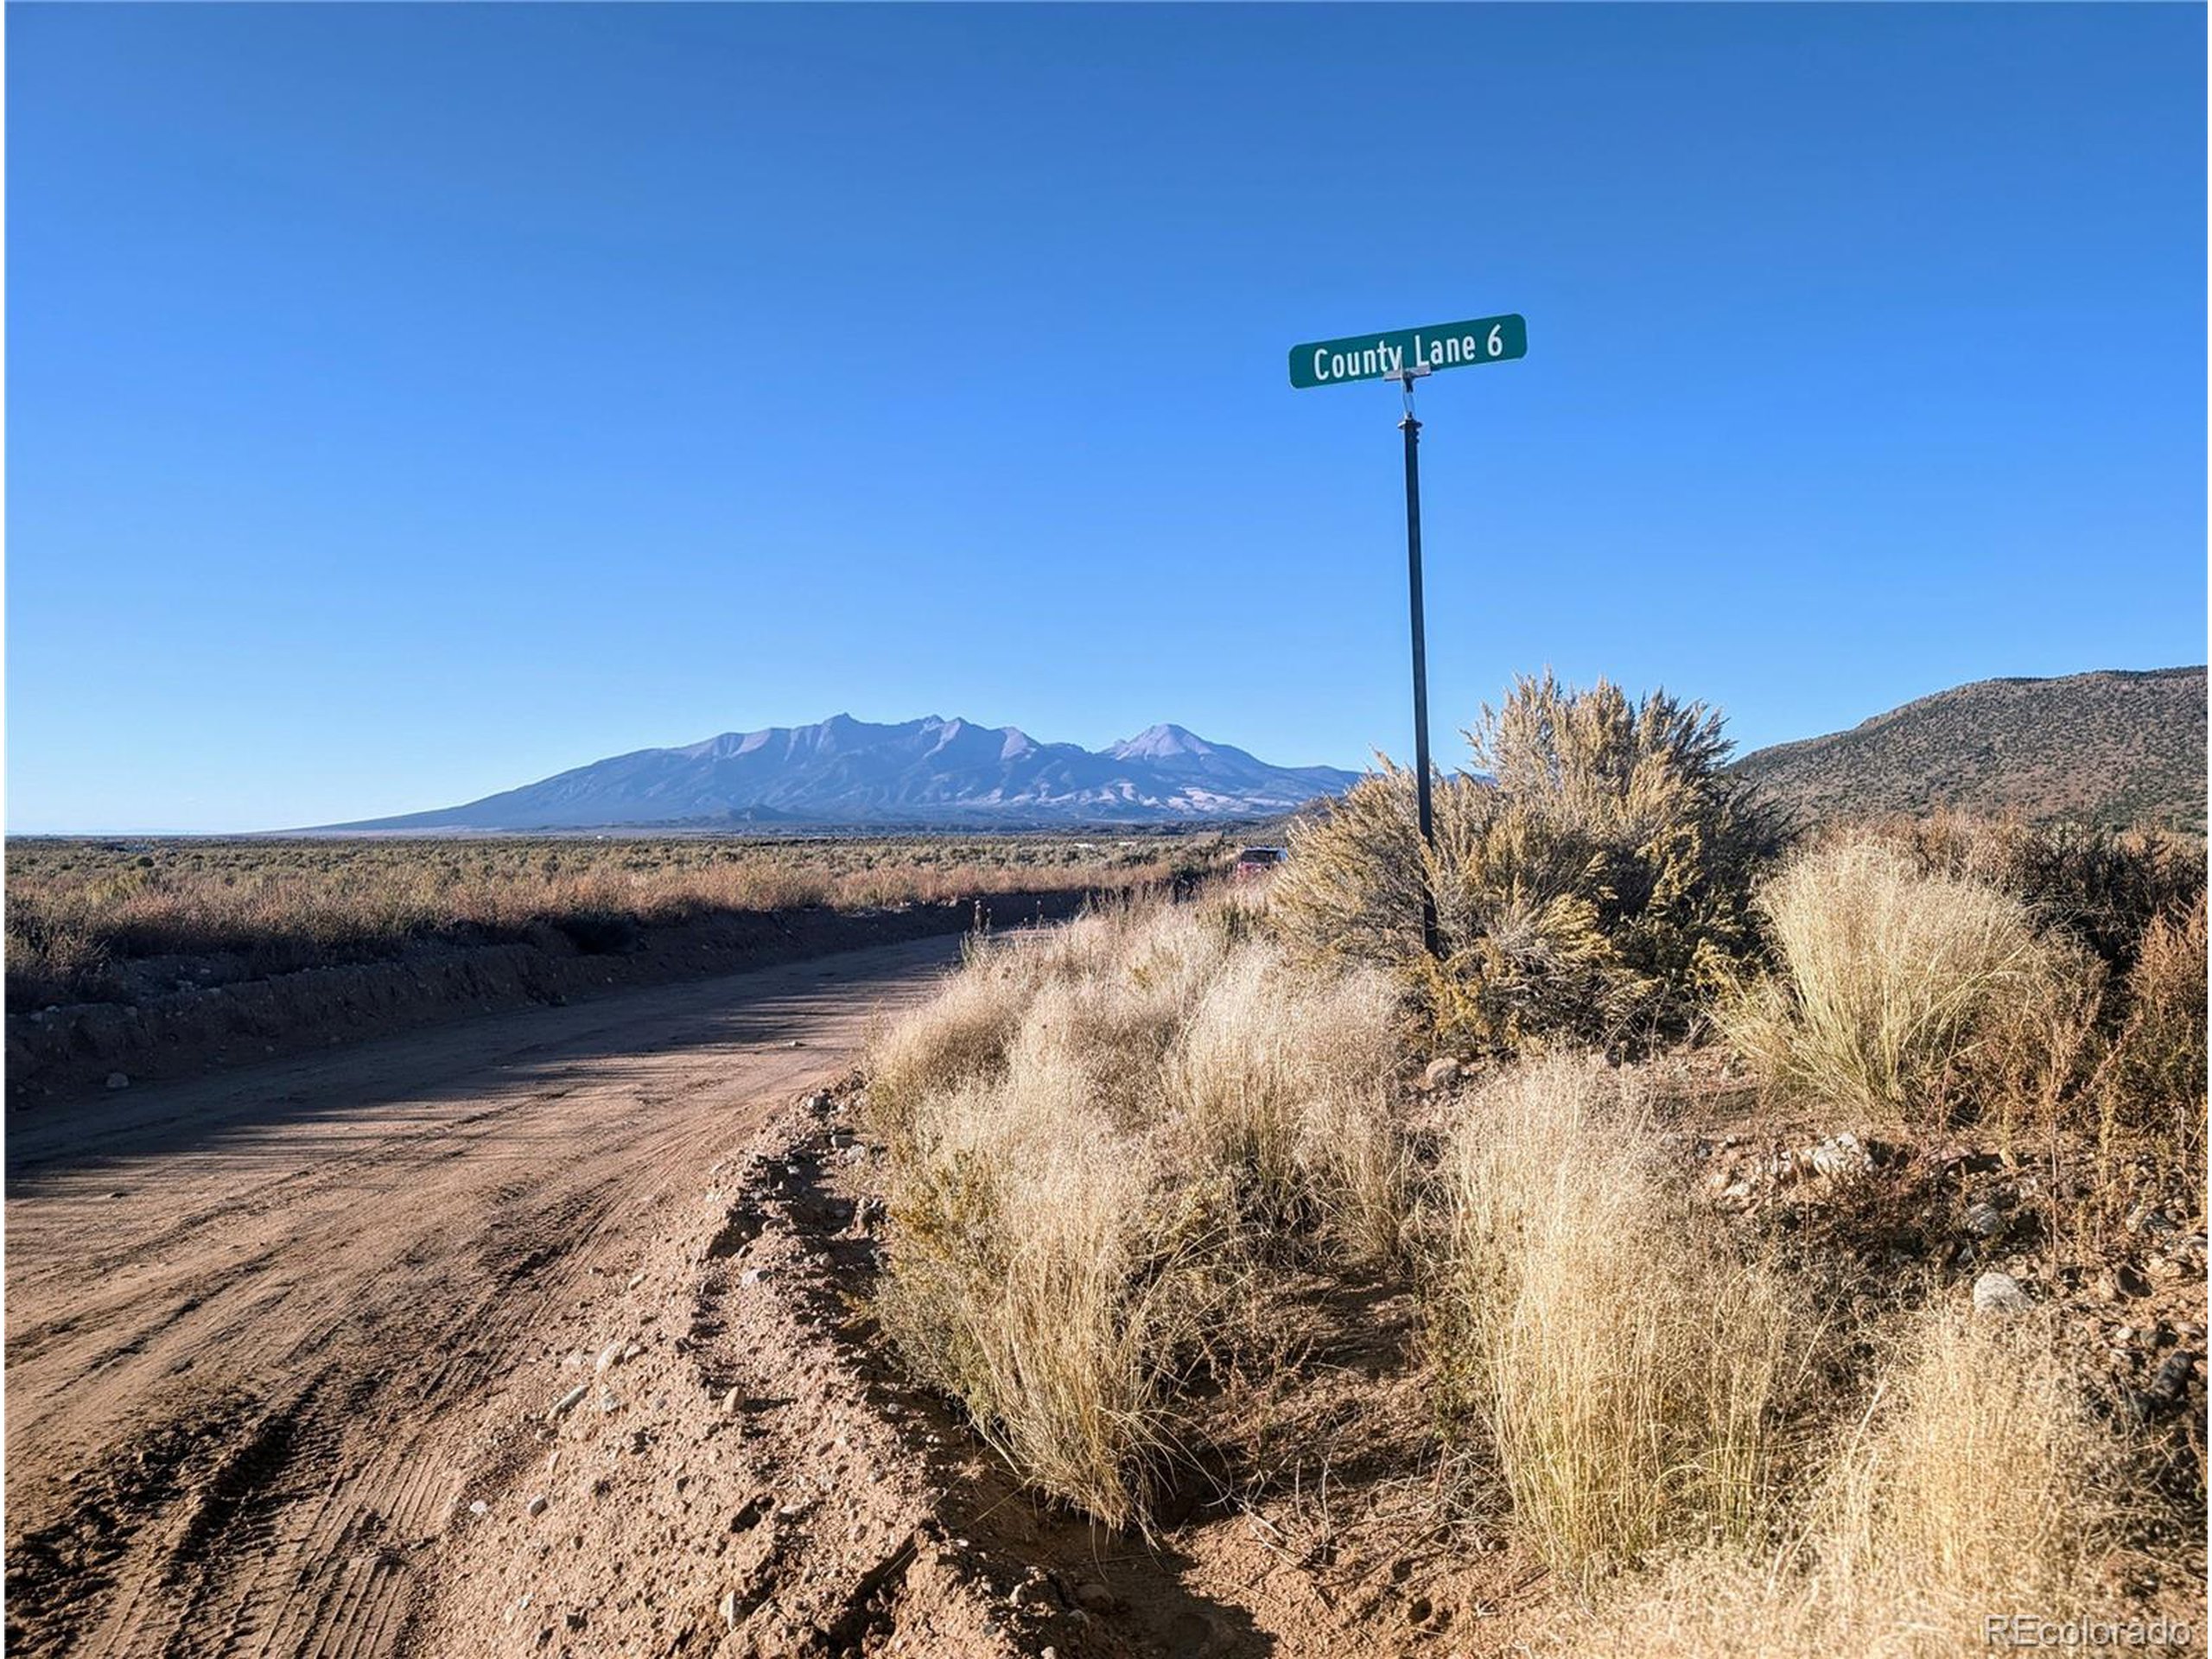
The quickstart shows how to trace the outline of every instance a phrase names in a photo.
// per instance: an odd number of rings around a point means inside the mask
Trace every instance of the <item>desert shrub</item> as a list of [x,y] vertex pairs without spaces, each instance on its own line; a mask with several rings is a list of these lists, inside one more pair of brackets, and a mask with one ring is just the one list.
[[2201,1172],[2205,1158],[2207,1065],[2207,902],[2201,890],[2187,912],[2155,918],[2145,931],[2124,985],[2122,1023],[2096,1081],[2101,1126],[2108,1135],[2133,1137],[2168,1149],[2183,1167]]
[[921,837],[873,840],[484,838],[465,840],[168,841],[130,844],[11,840],[6,895],[10,995],[25,1001],[130,996],[135,986],[129,965],[151,957],[225,957],[225,977],[389,958],[424,942],[462,945],[568,938],[584,953],[626,949],[649,927],[827,905],[840,908],[982,899],[1008,892],[1120,891],[1177,877],[1224,854],[1219,836],[1166,838],[1110,846],[1030,836]]
[[110,959],[107,949],[95,932],[71,918],[49,914],[33,906],[16,904],[9,903],[5,936],[6,998],[12,1007],[37,1007],[61,1001],[99,1000],[108,991]]
[[1605,905],[1607,853],[1601,844],[1575,825],[1560,823],[1528,803],[1491,794],[1479,814],[1467,814],[1440,830],[1433,873],[1445,957],[1414,957],[1410,974],[1440,1042],[1510,1052],[1538,1050],[1552,1043],[1613,1047],[1638,1024],[1656,1023],[1667,988],[1618,950]]
[[2163,832],[2074,824],[2031,825],[2015,819],[1980,819],[1947,811],[1888,825],[1885,832],[1908,849],[1925,872],[1974,879],[2021,899],[2041,929],[2064,931],[2094,950],[2113,974],[2124,976],[2132,970],[2148,931],[2162,920],[2186,915],[2206,890],[2205,844]]
[[[1278,931],[1307,960],[1335,963],[1368,963],[1401,969],[1422,957],[1422,905],[1429,889],[1428,861],[1418,830],[1414,774],[1382,760],[1378,770],[1289,830],[1290,859],[1272,880],[1270,915]],[[1489,810],[1489,786],[1463,775],[1434,779],[1433,807],[1440,834],[1452,838],[1465,834],[1464,823]]]
[[[1522,680],[1499,709],[1487,707],[1467,735],[1476,764],[1490,776],[1441,779],[1435,792],[1436,849],[1424,849],[1416,829],[1412,776],[1388,766],[1293,835],[1293,859],[1275,886],[1274,904],[1285,938],[1313,958],[1376,961],[1402,971],[1419,991],[1440,1041],[1510,1052],[1552,1042],[1626,1049],[1690,1028],[1702,1003],[1757,942],[1749,901],[1755,876],[1782,844],[1785,826],[1725,768],[1730,751],[1717,714],[1657,692],[1636,702],[1605,681],[1584,692],[1545,677]],[[1440,962],[1428,959],[1421,936],[1421,905],[1433,893],[1444,949]]]
[[1963,1046],[1929,1105],[1955,1116],[1970,1116],[1996,1131],[2000,1145],[2018,1155],[2030,1136],[2047,1147],[2049,1136],[2063,1128],[2082,1127],[2089,1119],[2088,1106],[2111,1050],[2101,1020],[2108,1002],[2107,970],[2099,958],[2069,933],[2041,933],[2046,966],[2011,996],[1995,997],[1977,1018],[1972,1041]]
[[1948,1109],[1963,1071],[2021,1008],[2044,1007],[2065,981],[2063,961],[2019,901],[1978,880],[1923,870],[1889,840],[1861,835],[1802,853],[1762,889],[1759,899],[1778,964],[1777,972],[1722,1001],[1720,1021],[1732,1041],[1776,1084],[1889,1117],[1926,1122]]
[[1592,1576],[1688,1540],[1754,1537],[1775,1510],[1783,1425],[1809,1349],[1802,1296],[1775,1268],[1743,1256],[1668,1171],[1636,1077],[1586,1058],[1555,1054],[1510,1072],[1471,1101],[1452,1135],[1441,1171],[1450,1222],[1429,1290],[1430,1326],[1447,1420],[1471,1420],[1484,1432],[1517,1519],[1555,1568]]
[[1918,1316],[1891,1341],[1869,1404],[1839,1437],[1777,1546],[1686,1550],[1648,1579],[1624,1584],[1599,1619],[1559,1631],[1556,1649],[1643,1659],[1745,1659],[1776,1652],[1844,1653],[1927,1659],[1985,1648],[1984,1618],[2025,1612],[2049,1620],[2141,1616],[2099,1579],[2098,1567],[2124,1535],[2115,1494],[2122,1488],[2124,1445],[2097,1425],[2053,1345],[2051,1327],[2035,1318],[2000,1322],[1946,1310]]
[[1523,678],[1500,709],[1488,708],[1467,734],[1478,766],[1491,773],[1502,798],[1530,804],[1562,832],[1580,834],[1603,850],[1601,880],[1595,898],[1608,935],[1627,969],[1657,982],[1661,1013],[1682,1014],[1669,1002],[1707,992],[1755,941],[1749,899],[1755,878],[1783,843],[1788,826],[1745,783],[1726,770],[1732,749],[1717,711],[1656,691],[1636,702],[1604,680],[1586,692],[1561,687],[1548,674],[1540,680]]

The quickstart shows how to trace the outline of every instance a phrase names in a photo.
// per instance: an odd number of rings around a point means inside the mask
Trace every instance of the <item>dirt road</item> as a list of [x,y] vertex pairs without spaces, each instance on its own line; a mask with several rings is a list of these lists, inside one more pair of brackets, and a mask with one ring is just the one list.
[[709,981],[490,1018],[200,1082],[130,1090],[10,1119],[6,1183],[8,1619],[11,1652],[365,1656],[396,1649],[446,1531],[467,1515],[461,1465],[490,1422],[515,1411],[510,1380],[547,1362],[553,1313],[634,1273],[677,1190],[696,1199],[707,1168],[797,1093],[850,1065],[872,1015],[922,995],[958,942],[938,938]]

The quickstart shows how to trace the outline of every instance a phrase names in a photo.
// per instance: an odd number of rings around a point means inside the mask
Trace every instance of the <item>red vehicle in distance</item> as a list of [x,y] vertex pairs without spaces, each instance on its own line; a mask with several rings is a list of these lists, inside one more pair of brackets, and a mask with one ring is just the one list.
[[1256,879],[1270,873],[1287,861],[1287,850],[1279,847],[1252,847],[1239,852],[1234,868],[1234,878],[1240,881]]

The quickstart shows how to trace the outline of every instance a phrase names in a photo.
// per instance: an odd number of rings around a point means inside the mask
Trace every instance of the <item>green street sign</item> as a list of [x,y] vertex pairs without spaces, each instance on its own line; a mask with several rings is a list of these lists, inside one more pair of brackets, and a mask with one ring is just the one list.
[[1294,388],[1309,388],[1353,381],[1393,378],[1409,368],[1435,370],[1514,359],[1527,354],[1526,321],[1520,315],[1509,315],[1297,346],[1289,353],[1290,380]]

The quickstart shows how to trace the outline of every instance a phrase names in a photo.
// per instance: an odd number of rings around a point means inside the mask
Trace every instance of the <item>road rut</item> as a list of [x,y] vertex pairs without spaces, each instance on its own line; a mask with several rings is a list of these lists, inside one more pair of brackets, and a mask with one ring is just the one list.
[[416,1592],[460,1505],[464,1450],[495,1413],[546,1309],[563,1305],[594,1275],[627,1271],[665,1193],[700,1186],[703,1170],[793,1096],[850,1065],[871,1019],[925,995],[958,942],[939,938],[463,1023],[203,1081],[120,1091],[11,1119],[7,1146],[8,1646],[20,1654],[367,1656],[402,1650]]

